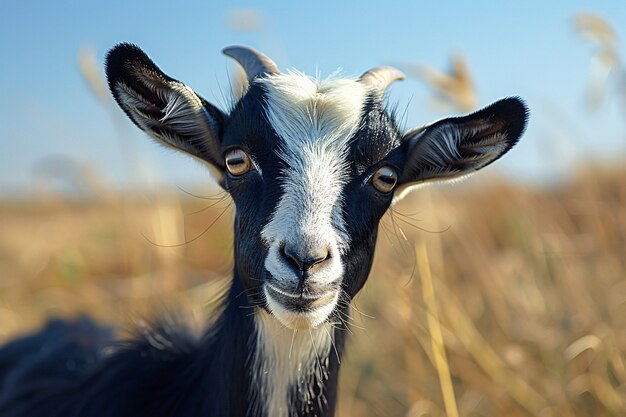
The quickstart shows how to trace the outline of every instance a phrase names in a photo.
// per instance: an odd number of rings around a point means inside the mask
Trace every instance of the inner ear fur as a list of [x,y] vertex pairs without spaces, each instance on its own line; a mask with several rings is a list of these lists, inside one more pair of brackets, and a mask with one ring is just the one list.
[[505,98],[467,116],[443,119],[428,126],[407,132],[402,139],[405,152],[405,162],[400,179],[400,184],[405,185],[417,184],[433,180],[448,180],[470,174],[490,164],[506,153],[518,142],[526,127],[528,116],[527,107],[520,98]]
[[224,167],[220,143],[225,117],[223,113],[184,84],[170,77],[160,70],[150,58],[136,45],[124,43],[116,46],[106,56],[106,73],[109,87],[116,101],[132,122],[158,142],[164,145],[186,153],[207,162],[223,174]]

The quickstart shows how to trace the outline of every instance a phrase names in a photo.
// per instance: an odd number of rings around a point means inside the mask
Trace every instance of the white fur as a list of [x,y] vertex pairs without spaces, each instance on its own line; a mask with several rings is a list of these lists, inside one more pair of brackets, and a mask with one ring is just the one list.
[[[345,223],[340,213],[341,199],[347,176],[347,153],[349,142],[359,125],[367,89],[359,82],[348,79],[317,81],[299,73],[291,73],[272,75],[258,81],[267,91],[266,115],[280,140],[279,157],[284,161],[287,168],[283,171],[280,181],[284,192],[269,222],[260,233],[269,248],[265,266],[275,279],[283,282],[288,288],[299,279],[285,262],[280,249],[282,244],[293,245],[305,245],[311,248],[327,247],[331,257],[309,277],[311,283],[324,285],[337,282],[341,278],[344,269],[339,258],[349,243],[349,237],[345,230]],[[301,318],[284,309],[274,308],[275,315],[285,324]],[[334,303],[319,311],[327,316],[334,307]],[[317,316],[311,322],[312,327],[321,317]]]
[[[491,126],[487,120],[482,123],[468,128],[445,125],[432,129],[425,129],[410,140],[419,143],[420,140],[424,140],[426,145],[421,147],[422,154],[412,156],[418,157],[429,165],[441,168],[423,174],[425,178],[436,177],[452,178],[458,175],[463,175],[467,173],[449,173],[444,169],[450,161],[463,159],[459,152],[459,147],[471,148],[479,154],[471,159],[474,164],[471,169],[476,170],[481,168],[501,155],[506,147],[506,136],[499,132],[485,137],[478,141],[471,144],[468,138],[472,138],[484,131]],[[424,134],[427,137],[421,138]]]
[[147,101],[133,90],[122,83],[116,84],[115,89],[127,108],[132,114],[134,119],[140,127],[154,138],[167,145],[185,149],[185,143],[177,139],[173,144],[170,138],[163,138],[154,133],[154,127],[167,126],[172,131],[185,136],[193,143],[199,143],[205,141],[213,135],[210,117],[204,108],[200,100],[190,88],[181,83],[170,82],[167,89],[157,84],[148,83],[166,104],[165,109],[158,109],[166,114],[160,119],[155,119],[147,115],[145,111],[152,111],[157,110],[155,106]]
[[328,359],[332,344],[332,329],[328,323],[314,329],[302,330],[292,330],[285,327],[264,311],[258,309],[255,319],[257,327],[257,350],[254,354],[252,363],[253,387],[262,400],[258,407],[264,404],[265,410],[252,410],[254,415],[265,415],[273,417],[289,417],[290,396],[294,387],[303,405],[313,401],[324,401],[324,399],[313,398],[313,393],[309,390],[312,386],[311,381],[314,376],[321,380],[326,380],[328,376]]

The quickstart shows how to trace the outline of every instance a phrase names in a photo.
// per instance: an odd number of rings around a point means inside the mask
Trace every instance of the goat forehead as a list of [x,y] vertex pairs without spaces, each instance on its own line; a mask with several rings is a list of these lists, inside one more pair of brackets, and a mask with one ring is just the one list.
[[274,178],[283,174],[284,170],[275,171],[275,168],[288,168],[312,159],[326,159],[326,165],[332,168],[342,164],[357,166],[357,172],[368,168],[382,159],[393,149],[400,145],[400,135],[393,118],[388,115],[380,96],[358,81],[350,79],[335,79],[319,81],[300,73],[292,73],[273,75],[258,79],[251,85],[247,93],[233,110],[228,128],[222,143],[222,147],[242,146],[252,152],[265,173]]
[[270,123],[280,139],[282,152],[295,156],[303,149],[310,150],[314,149],[321,150],[344,152],[359,125],[368,90],[361,83],[348,79],[317,81],[303,74],[291,73],[275,75],[259,80],[266,92],[265,112]]

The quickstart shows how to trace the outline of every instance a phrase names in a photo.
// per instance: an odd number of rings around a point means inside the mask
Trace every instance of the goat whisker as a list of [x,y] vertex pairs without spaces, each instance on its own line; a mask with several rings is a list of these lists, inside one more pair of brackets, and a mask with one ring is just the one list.
[[317,348],[314,341],[311,329],[309,327],[308,331],[310,336],[310,338],[316,357],[317,363],[319,366],[320,373],[320,377],[323,377],[324,373],[322,365],[319,354],[318,353]]
[[330,332],[327,328],[324,328],[331,342],[333,348],[335,352],[337,358],[338,364],[341,364],[341,361],[335,344],[334,339]]
[[225,207],[221,212],[203,231],[193,238],[187,241],[177,244],[167,245],[163,244],[159,244],[153,241],[149,238],[143,233],[141,233],[144,239],[153,245],[159,247],[166,248],[170,248],[181,247],[191,243],[197,240],[205,234],[225,213],[230,206]]
[[[228,193],[224,192],[225,191],[220,191],[217,193],[210,196],[204,196],[197,194],[192,193],[186,190],[182,187],[182,186],[178,185],[176,187],[181,191],[186,194],[193,197],[206,200],[220,200],[226,197],[228,197]],[[218,197],[216,197],[220,195],[222,196]]]

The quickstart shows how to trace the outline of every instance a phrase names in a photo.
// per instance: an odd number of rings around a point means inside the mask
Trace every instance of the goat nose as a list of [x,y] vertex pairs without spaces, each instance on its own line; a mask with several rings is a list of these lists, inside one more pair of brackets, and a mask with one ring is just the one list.
[[282,253],[284,257],[300,271],[311,271],[323,265],[326,261],[330,259],[330,253],[329,248],[325,246],[308,250],[298,250],[298,248],[282,244]]

